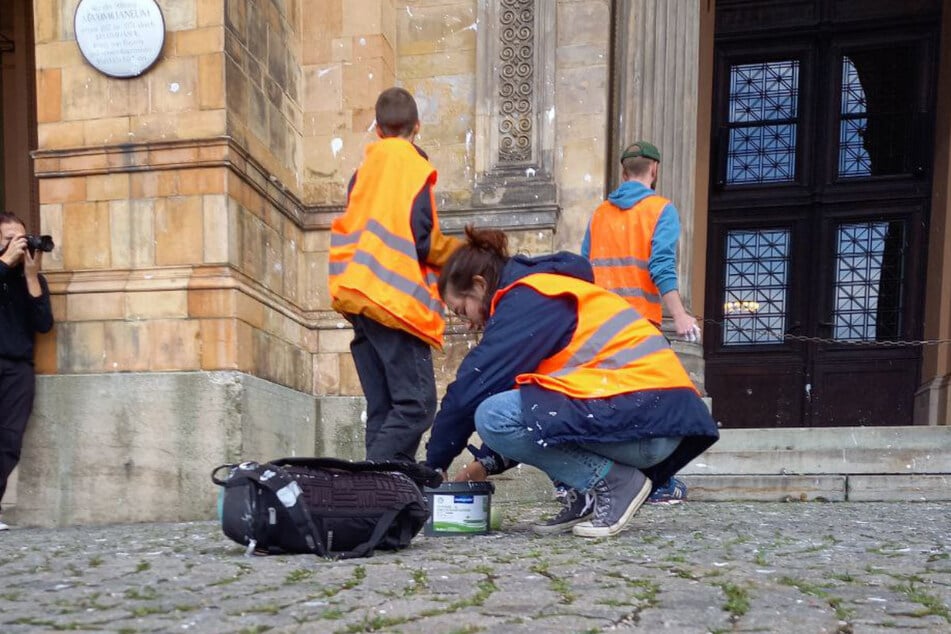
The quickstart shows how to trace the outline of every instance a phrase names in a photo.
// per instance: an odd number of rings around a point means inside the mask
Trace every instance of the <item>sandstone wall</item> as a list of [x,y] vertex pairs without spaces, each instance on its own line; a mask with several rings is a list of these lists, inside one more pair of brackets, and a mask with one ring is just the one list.
[[[513,250],[536,255],[559,249],[578,250],[588,216],[605,192],[608,137],[609,0],[554,0],[550,2],[447,0],[158,0],[166,21],[166,42],[159,61],[139,78],[108,79],[82,60],[71,23],[77,0],[34,0],[39,147],[35,157],[43,232],[52,233],[58,246],[43,262],[52,287],[56,328],[38,341],[37,367],[44,377],[18,496],[25,521],[38,523],[148,519],[131,511],[87,510],[90,499],[67,483],[71,471],[93,489],[121,476],[115,497],[166,488],[207,501],[205,475],[212,462],[275,453],[328,453],[362,458],[361,387],[348,349],[352,331],[331,309],[326,280],[330,222],[345,204],[346,186],[368,143],[376,139],[373,106],[381,89],[400,84],[417,96],[422,126],[418,141],[439,171],[438,202],[445,231],[458,233],[468,223],[508,230]],[[446,347],[434,357],[440,394],[477,338],[452,321]],[[170,462],[154,462],[148,448],[172,453],[185,444],[193,448]],[[520,157],[502,148],[529,148]],[[182,518],[202,515],[191,506]],[[88,412],[69,414],[89,402]]]

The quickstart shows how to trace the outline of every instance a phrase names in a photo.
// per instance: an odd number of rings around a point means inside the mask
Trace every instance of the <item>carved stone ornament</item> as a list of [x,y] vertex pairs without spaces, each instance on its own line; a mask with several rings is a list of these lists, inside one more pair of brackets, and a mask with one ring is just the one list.
[[499,95],[500,99],[499,144],[499,163],[518,163],[532,160],[534,59],[534,2],[530,0],[500,0],[501,8],[499,19],[501,49],[499,53]]
[[126,78],[139,76],[155,63],[162,51],[165,37],[165,24],[161,10],[155,0],[80,0],[74,16],[74,28],[78,45],[85,59],[100,72],[113,77]]

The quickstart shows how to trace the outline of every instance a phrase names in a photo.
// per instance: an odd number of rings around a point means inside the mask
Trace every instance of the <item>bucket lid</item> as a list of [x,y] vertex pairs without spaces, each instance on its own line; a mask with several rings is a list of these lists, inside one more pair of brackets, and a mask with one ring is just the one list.
[[492,494],[495,490],[493,482],[483,481],[481,482],[443,482],[438,488],[426,488],[426,492],[439,493],[459,493],[482,494]]

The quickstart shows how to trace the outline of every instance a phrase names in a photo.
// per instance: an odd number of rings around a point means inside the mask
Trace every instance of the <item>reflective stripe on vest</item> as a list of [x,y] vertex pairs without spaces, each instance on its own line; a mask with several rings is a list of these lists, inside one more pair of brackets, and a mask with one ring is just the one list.
[[419,261],[411,225],[412,204],[427,182],[435,182],[435,171],[407,140],[387,138],[368,146],[365,160],[359,169],[346,212],[332,222],[329,261],[329,279],[334,308],[344,313],[364,314],[388,326],[404,330],[435,346],[441,346],[445,325],[442,303],[438,296],[436,272]]
[[[352,258],[351,262],[366,266],[381,280],[402,292],[410,295],[433,311],[442,314],[443,310],[443,305],[432,297],[429,289],[395,272],[388,269],[371,254],[365,251],[358,250]],[[330,264],[330,275],[340,275],[349,264],[340,262],[335,262]],[[430,285],[437,284],[437,277],[432,273],[427,273],[427,280]]]
[[527,286],[548,297],[568,296],[573,297],[578,308],[578,324],[567,347],[542,361],[534,372],[519,375],[515,382],[520,385],[532,383],[577,398],[600,398],[649,389],[696,388],[662,334],[645,318],[616,295],[587,282],[566,276],[551,274],[532,274],[497,292],[492,303],[492,310],[510,289],[519,285]]
[[659,324],[662,318],[662,301],[660,293],[650,276],[649,263],[653,233],[660,215],[670,201],[657,195],[649,195],[630,209],[623,210],[607,201],[601,204],[592,217],[590,232],[590,260],[594,271],[595,283],[626,298],[629,304],[654,323]]

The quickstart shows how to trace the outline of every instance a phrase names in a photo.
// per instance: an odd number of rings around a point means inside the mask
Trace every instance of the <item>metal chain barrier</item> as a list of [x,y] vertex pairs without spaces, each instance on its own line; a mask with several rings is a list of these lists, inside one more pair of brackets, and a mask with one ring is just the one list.
[[[761,329],[785,341],[792,341],[844,345],[859,347],[916,347],[935,346],[951,344],[951,339],[909,340],[876,341],[868,340],[844,340],[829,338],[804,336],[778,332],[764,325]],[[697,317],[697,319],[705,324],[711,324],[721,326],[726,322]]]

